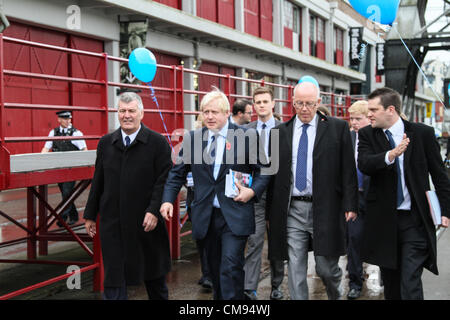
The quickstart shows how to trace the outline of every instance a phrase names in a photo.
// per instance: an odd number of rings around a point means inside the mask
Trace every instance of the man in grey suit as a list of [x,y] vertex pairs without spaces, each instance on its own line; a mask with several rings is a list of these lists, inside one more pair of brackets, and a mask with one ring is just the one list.
[[280,144],[278,145],[279,171],[273,175],[267,191],[267,219],[269,223],[269,259],[288,260],[288,279],[290,298],[294,300],[304,300],[309,299],[307,281],[308,253],[311,236],[317,273],[323,282],[329,299],[339,299],[341,295],[339,286],[341,281],[342,272],[338,264],[339,256],[345,254],[345,221],[356,219],[358,203],[358,193],[356,169],[348,122],[332,117],[328,117],[316,111],[321,102],[319,88],[311,82],[301,82],[294,89],[293,103],[296,113],[288,122],[283,123],[270,131],[273,136],[278,131]]
[[[256,293],[260,275],[261,263],[261,258],[264,244],[266,227],[265,218],[266,192],[264,192],[259,202],[254,204],[256,230],[248,239],[244,270],[245,272],[245,295],[247,299],[254,300],[258,299]],[[264,148],[266,157],[268,157],[269,135],[272,128],[282,123],[273,117],[273,110],[275,103],[273,92],[269,87],[257,87],[253,93],[253,101],[255,110],[259,119],[250,123],[245,127],[256,129],[260,138],[261,143],[260,146]],[[273,300],[279,300],[283,299],[283,295],[279,288],[282,282],[284,274],[284,261],[280,260],[270,260],[271,272],[271,279],[272,289],[270,298]]]

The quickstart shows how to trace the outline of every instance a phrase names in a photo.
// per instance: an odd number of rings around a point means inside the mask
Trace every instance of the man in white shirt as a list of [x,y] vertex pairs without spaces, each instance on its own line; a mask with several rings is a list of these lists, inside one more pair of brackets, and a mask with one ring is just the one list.
[[[48,136],[50,137],[61,136],[71,136],[78,137],[83,136],[83,133],[72,126],[72,112],[64,110],[56,112],[58,116],[57,120],[60,126],[51,130]],[[87,148],[85,140],[57,140],[53,141],[47,141],[40,153],[46,153],[52,150],[53,152],[76,151],[85,151]],[[75,224],[78,220],[78,213],[73,202],[61,215],[61,216],[65,222],[69,218],[68,224],[71,225]],[[57,183],[61,192],[63,200],[70,196],[75,185],[75,181],[68,181],[70,182]],[[61,222],[57,222],[58,226],[62,226]]]
[[446,174],[433,128],[423,124],[409,122],[400,118],[401,110],[401,97],[396,91],[389,88],[379,88],[368,96],[369,111],[368,116],[372,125],[359,130],[358,161],[358,168],[371,178],[366,200],[366,210],[361,255],[363,261],[380,266],[384,287],[385,299],[400,300],[423,299],[423,291],[421,277],[424,267],[438,275],[436,259],[437,253],[435,227],[431,218],[425,192],[430,189],[429,176],[432,178],[442,211],[442,227],[448,227],[450,212],[450,183]]
[[269,223],[269,259],[288,260],[288,279],[290,298],[294,300],[305,300],[309,298],[309,292],[307,282],[308,252],[312,243],[316,265],[316,271],[325,285],[328,298],[333,300],[341,298],[340,287],[342,272],[338,265],[339,257],[345,254],[345,222],[356,218],[358,199],[356,170],[348,123],[337,118],[325,116],[317,111],[321,101],[319,88],[311,82],[304,82],[297,85],[294,90],[293,103],[296,113],[290,120],[272,129],[272,136],[278,129],[279,139],[278,153],[280,165],[278,171],[271,180],[267,194],[267,219]]

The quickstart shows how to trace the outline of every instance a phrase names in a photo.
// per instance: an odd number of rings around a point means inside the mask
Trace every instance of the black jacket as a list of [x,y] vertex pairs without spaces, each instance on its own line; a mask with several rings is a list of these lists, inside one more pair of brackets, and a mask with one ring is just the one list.
[[[97,214],[100,214],[99,230],[104,264],[105,276],[104,285],[116,287],[122,286],[124,279],[128,285],[138,285],[144,280],[151,280],[165,275],[170,269],[170,260],[169,241],[165,221],[159,213],[163,188],[168,172],[172,166],[171,153],[169,145],[164,137],[141,124],[141,128],[134,141],[127,149],[124,145],[120,128],[112,133],[106,135],[100,139],[97,149],[97,156],[94,175],[90,192],[84,215],[85,219],[96,220]],[[150,212],[158,217],[158,224],[153,231],[145,232],[142,225],[146,212]]]
[[[339,256],[345,254],[345,211],[358,212],[357,175],[349,128],[347,122],[331,117],[327,117],[317,112],[318,122],[313,154],[313,247],[315,255],[332,256]],[[267,203],[266,218],[269,222],[269,258],[277,260],[288,260],[288,255],[286,231],[287,227],[287,219],[293,182],[292,171],[292,141],[295,119],[296,115],[288,121],[271,130],[279,130],[279,151],[280,163],[278,173],[272,176],[267,194]]]
[[[385,154],[391,148],[383,130],[368,126],[359,130],[358,166],[361,171],[371,177],[369,190],[366,199],[366,213],[361,255],[363,261],[384,267],[393,269],[397,267],[398,254],[397,249],[397,209],[396,200],[397,176],[395,165],[386,165],[385,160]],[[425,226],[429,248],[429,257],[426,266],[432,273],[438,274],[436,259],[436,242],[435,227],[430,216],[428,203],[426,198],[425,191],[430,190],[429,175],[431,175],[440,203],[443,216],[449,217],[450,211],[450,184],[444,168],[437,141],[435,137],[433,128],[419,123],[412,123],[403,120],[406,134],[410,141],[404,155],[404,168],[405,182],[411,197],[411,210],[417,224]]]

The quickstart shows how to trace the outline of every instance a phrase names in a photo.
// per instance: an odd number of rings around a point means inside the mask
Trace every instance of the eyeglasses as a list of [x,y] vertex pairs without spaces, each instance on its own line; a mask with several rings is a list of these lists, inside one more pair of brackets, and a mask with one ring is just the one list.
[[317,102],[312,102],[294,101],[293,103],[294,107],[298,108],[302,108],[304,106],[308,108],[309,109],[311,109],[317,105]]
[[244,112],[245,114],[252,115],[252,111],[248,112]]

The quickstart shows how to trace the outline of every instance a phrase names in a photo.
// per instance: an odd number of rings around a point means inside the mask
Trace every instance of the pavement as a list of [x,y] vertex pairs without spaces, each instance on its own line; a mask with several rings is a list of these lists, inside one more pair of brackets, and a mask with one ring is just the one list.
[[[212,293],[197,284],[200,277],[200,262],[194,242],[189,235],[182,238],[181,245],[181,259],[173,261],[172,270],[167,277],[167,281],[169,289],[169,300],[212,300]],[[15,264],[0,263],[0,296],[13,291],[65,274],[67,270],[67,265]],[[423,274],[423,281],[425,300],[450,300],[450,232],[445,231],[438,242],[438,267],[441,275],[436,276],[425,270]],[[13,298],[13,300],[94,300],[101,299],[101,294],[92,291],[92,281],[93,271],[81,274],[81,289],[68,289],[66,279],[50,285]],[[71,242],[50,242],[48,256],[38,256],[38,259],[62,261],[90,261],[88,255],[78,244]],[[383,289],[380,285],[379,272],[378,267],[372,265],[364,264],[365,279],[362,294],[358,300],[384,300]],[[327,298],[322,282],[315,272],[313,256],[310,252],[308,262],[308,285],[311,300],[326,300]],[[6,212],[12,212],[16,217],[23,216],[26,208],[23,202],[23,195],[15,193],[8,194],[3,192],[0,195],[0,209]],[[269,263],[267,259],[267,246],[263,251],[263,257],[260,280],[257,292],[259,300],[269,300],[271,289]],[[9,247],[0,248],[0,257],[10,259],[26,259],[26,248],[25,243]],[[129,299],[134,300],[147,300],[147,295],[144,286],[129,287]],[[343,277],[341,285],[344,301],[348,290],[348,276],[345,270],[346,264],[346,257],[342,256],[339,263],[343,271]],[[0,219],[0,231],[0,243],[3,236],[3,241],[14,235],[5,222]],[[50,188],[49,193],[49,202],[56,205],[61,198],[56,188]],[[281,286],[285,299],[289,299],[289,295],[287,283],[287,265],[285,271],[285,277]],[[77,232],[83,232],[83,226],[79,226]],[[80,199],[80,205],[85,200]],[[14,204],[17,200],[20,204]]]
[[[169,290],[169,300],[212,300],[212,292],[196,284],[200,277],[200,263],[193,242],[186,239],[182,246],[182,258],[173,262],[172,271],[168,274],[167,279]],[[0,295],[64,274],[68,266],[52,265],[0,264]],[[101,294],[92,291],[92,279],[93,271],[81,274],[81,289],[69,289],[65,279],[56,283],[13,298],[15,300],[101,300]],[[424,293],[426,300],[450,300],[450,251],[448,245],[450,241],[450,232],[444,232],[438,243],[438,266],[441,273],[438,277],[425,270],[423,275]],[[77,244],[69,243],[56,243],[50,246],[49,255],[39,259],[79,261],[89,261],[89,257]],[[363,287],[362,296],[357,300],[383,300],[383,289],[380,285],[378,267],[364,264],[365,276],[366,280]],[[327,300],[325,289],[319,277],[315,274],[313,257],[311,252],[309,256],[308,281],[310,300]],[[259,300],[269,300],[271,289],[269,263],[267,259],[267,250],[264,250],[260,281],[257,292]],[[147,296],[143,285],[135,287],[129,287],[129,300],[146,300]],[[340,258],[339,264],[344,271],[344,275],[341,283],[343,300],[347,299],[345,295],[348,290],[348,278],[345,270],[346,256]],[[287,285],[287,265],[286,274],[281,287],[286,300],[290,298]],[[24,253],[14,255],[15,258],[24,258]]]

